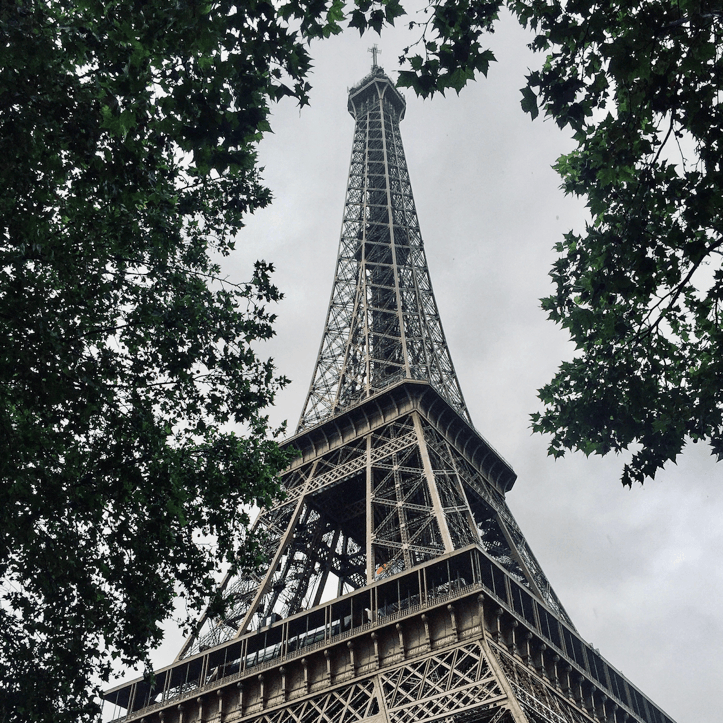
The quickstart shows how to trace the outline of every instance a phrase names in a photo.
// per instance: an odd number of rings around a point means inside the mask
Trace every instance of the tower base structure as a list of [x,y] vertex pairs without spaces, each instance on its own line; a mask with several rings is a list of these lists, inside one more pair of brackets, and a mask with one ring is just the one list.
[[[511,582],[477,546],[469,546],[412,571],[391,578],[182,661],[157,672],[154,691],[142,680],[107,693],[106,699],[129,710],[122,720],[162,723],[412,723],[438,721],[449,723],[584,723],[588,721],[670,723],[670,719],[566,626],[557,626],[554,616]],[[503,585],[498,594],[493,591],[496,583]],[[580,662],[569,658],[568,647]]]
[[[495,452],[428,383],[406,381],[289,441],[302,453],[285,475],[298,480],[302,469],[315,469],[300,486],[288,486],[286,505],[298,510],[306,504],[316,510],[319,539],[334,539],[333,546],[306,551],[305,565],[283,568],[300,539],[299,527],[308,536],[311,517],[287,515],[289,528],[269,542],[277,552],[263,578],[246,592],[236,618],[245,621],[232,636],[196,637],[173,664],[156,671],[153,684],[143,678],[108,691],[104,699],[124,710],[120,721],[152,723],[402,723],[442,721],[446,723],[673,723],[667,716],[579,636],[517,532],[503,498],[515,475]],[[480,532],[477,541],[405,566],[404,550],[421,554],[423,532],[394,536],[379,516],[394,504],[418,514],[416,529],[423,531],[434,509],[409,502],[414,485],[391,472],[407,471],[409,479],[417,478],[409,460],[414,456],[439,487],[450,538],[459,542],[454,526],[452,467],[466,500],[478,493],[481,499],[471,503]],[[356,589],[282,617],[268,611],[278,608],[280,588],[292,600],[299,571],[323,569],[342,580],[360,580]],[[367,560],[358,545],[352,555],[339,539],[353,539],[356,530],[368,536]],[[397,501],[380,498],[385,470],[396,480]],[[484,496],[498,524],[497,534],[491,534],[492,518],[480,525]],[[316,600],[329,580],[318,573]],[[336,498],[331,521],[323,516],[331,498]],[[274,521],[282,518],[273,509],[265,516]],[[397,517],[393,528],[413,518]],[[499,539],[502,528],[508,544]],[[302,587],[312,585],[308,575]]]

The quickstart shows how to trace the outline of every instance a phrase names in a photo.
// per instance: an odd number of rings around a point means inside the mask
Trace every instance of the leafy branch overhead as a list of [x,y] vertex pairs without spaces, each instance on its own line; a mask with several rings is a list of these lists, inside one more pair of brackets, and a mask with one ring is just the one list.
[[557,246],[560,256],[551,273],[557,292],[542,302],[550,317],[568,330],[579,351],[539,393],[546,409],[533,419],[535,430],[552,434],[551,453],[557,456],[572,448],[598,454],[635,448],[632,458],[623,470],[622,483],[642,482],[679,454],[687,440],[708,442],[719,459],[723,458],[723,335],[721,330],[723,217],[723,9],[720,2],[660,2],[648,1],[616,3],[515,3],[519,18],[537,33],[532,46],[548,54],[542,69],[529,75],[525,99],[532,114],[536,106],[573,132],[578,147],[556,163],[566,192],[586,198],[592,219],[583,234],[569,233]]
[[[246,214],[269,203],[270,194],[260,181],[254,145],[268,126],[268,102],[290,94],[305,103],[310,62],[306,45],[280,21],[272,4],[114,3],[86,0],[77,3],[31,2],[4,3],[0,9],[0,234],[0,340],[2,458],[0,464],[0,719],[5,721],[96,720],[96,705],[88,693],[95,683],[108,679],[111,657],[134,664],[162,639],[159,624],[173,612],[176,594],[183,593],[191,611],[200,607],[215,589],[214,571],[221,562],[234,566],[253,564],[258,551],[244,506],[269,503],[277,493],[275,477],[288,458],[270,438],[264,411],[284,381],[251,345],[272,335],[274,316],[267,306],[281,297],[269,278],[273,267],[260,261],[244,284],[223,279],[212,255],[228,255]],[[231,424],[248,431],[243,437],[230,431]]]

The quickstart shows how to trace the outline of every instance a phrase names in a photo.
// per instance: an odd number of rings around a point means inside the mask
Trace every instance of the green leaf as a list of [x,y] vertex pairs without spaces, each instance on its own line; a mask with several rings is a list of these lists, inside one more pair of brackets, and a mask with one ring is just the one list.
[[521,89],[522,97],[520,104],[523,112],[529,113],[533,120],[538,116],[539,112],[537,102],[537,96],[528,85]]

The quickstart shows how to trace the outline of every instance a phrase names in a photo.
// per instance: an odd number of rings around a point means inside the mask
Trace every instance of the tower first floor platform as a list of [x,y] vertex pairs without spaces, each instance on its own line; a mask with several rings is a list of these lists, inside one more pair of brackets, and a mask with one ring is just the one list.
[[449,723],[486,723],[508,721],[519,723],[584,723],[595,720],[610,723],[673,723],[665,714],[542,603],[514,581],[475,544],[432,561],[413,570],[378,581],[369,586],[180,661],[156,672],[153,686],[141,679],[106,692],[106,701],[124,712],[119,721],[154,723],[349,723],[412,723],[443,720]]

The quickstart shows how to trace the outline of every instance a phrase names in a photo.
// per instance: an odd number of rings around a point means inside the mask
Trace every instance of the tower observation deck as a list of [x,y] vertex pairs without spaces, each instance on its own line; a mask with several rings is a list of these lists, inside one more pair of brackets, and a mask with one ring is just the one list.
[[118,707],[119,720],[152,723],[410,723],[440,721],[447,723],[672,723],[671,719],[580,637],[528,546],[504,499],[517,478],[511,467],[473,427],[450,356],[434,298],[399,128],[407,104],[376,61],[371,73],[349,91],[348,107],[355,124],[345,208],[331,299],[312,380],[296,434],[285,443],[301,453],[281,476],[286,498],[260,514],[254,525],[265,541],[265,564],[251,576],[228,576],[221,586],[227,605],[224,618],[205,615],[172,664],[156,671],[153,685],[142,678],[106,691],[105,700]]

